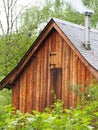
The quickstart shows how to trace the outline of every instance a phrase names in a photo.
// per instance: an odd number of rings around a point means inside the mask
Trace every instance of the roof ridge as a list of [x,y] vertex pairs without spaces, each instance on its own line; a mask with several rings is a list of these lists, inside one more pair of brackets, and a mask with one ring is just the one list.
[[[83,29],[85,29],[85,26],[74,23],[71,23],[73,22],[63,20],[53,17],[52,19],[57,23],[61,23],[66,25],[66,24],[70,26],[77,27]],[[91,32],[95,32],[98,33],[98,30],[93,28],[90,29]]]
[[66,24],[71,26],[78,27],[84,29],[84,27],[85,26],[74,23],[71,23],[73,22],[63,20],[53,17],[52,19],[57,23],[61,23],[66,25]]

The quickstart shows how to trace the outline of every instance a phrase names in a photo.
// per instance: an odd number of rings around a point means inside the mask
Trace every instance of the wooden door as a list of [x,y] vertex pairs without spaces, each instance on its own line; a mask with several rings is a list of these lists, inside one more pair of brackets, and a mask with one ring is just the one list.
[[51,51],[50,54],[50,79],[51,93],[52,93],[51,96],[51,105],[53,103],[54,99],[54,95],[55,95],[57,99],[61,99],[62,89],[61,91],[62,86],[61,88],[62,82],[62,75],[61,60],[61,50],[56,50],[58,51],[54,50],[56,51]]

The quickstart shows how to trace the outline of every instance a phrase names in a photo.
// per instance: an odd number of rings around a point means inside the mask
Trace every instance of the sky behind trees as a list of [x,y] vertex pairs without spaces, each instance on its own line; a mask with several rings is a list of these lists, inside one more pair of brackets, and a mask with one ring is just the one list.
[[[17,15],[22,8],[26,8],[27,7],[28,8],[32,6],[43,6],[45,2],[45,0],[17,0],[16,8],[16,12],[15,12]],[[2,23],[4,29],[5,31],[7,26],[6,23],[6,17],[3,5],[3,0],[0,0],[0,20]],[[0,35],[2,35],[2,31],[0,28]],[[4,1],[7,3],[7,0]],[[11,0],[9,0],[9,1],[10,1]]]
[[[21,12],[26,8],[29,8],[33,6],[37,6],[44,7],[42,6],[46,3],[44,2],[48,2],[50,0],[17,0],[16,8],[15,12],[17,16],[18,13],[21,14],[20,11],[22,8],[23,10]],[[82,1],[82,0],[63,0],[61,1],[66,2],[70,4],[74,11],[75,9],[76,12],[83,13],[88,10],[92,12],[93,12],[93,10],[88,8],[85,6],[84,5]],[[6,30],[7,26],[6,16],[5,13],[3,5],[3,1],[5,1],[7,4],[7,0],[0,0],[0,20],[2,24],[4,30]],[[2,35],[2,31],[0,27],[0,35]],[[55,0],[50,1],[52,2]],[[15,15],[14,12],[13,15]],[[18,25],[19,27],[19,22]],[[8,0],[10,1],[12,0]],[[85,1],[87,0],[84,0]]]

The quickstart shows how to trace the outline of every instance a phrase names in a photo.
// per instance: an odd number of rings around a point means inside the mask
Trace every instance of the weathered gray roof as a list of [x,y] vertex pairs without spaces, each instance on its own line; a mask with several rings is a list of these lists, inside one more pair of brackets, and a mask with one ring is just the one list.
[[74,45],[85,59],[86,59],[89,64],[93,66],[97,71],[98,69],[98,30],[92,29],[90,31],[90,38],[91,50],[84,49],[86,48],[83,45],[83,44],[85,41],[85,28],[86,27],[82,26],[68,22],[62,20],[56,19],[58,18],[53,18],[53,19],[60,28],[65,34]]

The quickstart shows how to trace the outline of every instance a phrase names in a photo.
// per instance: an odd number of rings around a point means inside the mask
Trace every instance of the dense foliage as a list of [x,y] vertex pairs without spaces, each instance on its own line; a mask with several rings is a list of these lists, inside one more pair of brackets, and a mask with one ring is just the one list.
[[3,115],[3,113],[4,106],[11,104],[11,90],[3,89],[4,90],[0,91],[0,116],[2,112]]
[[[55,17],[72,22],[83,25],[84,23],[84,14],[81,14],[72,9],[70,5],[67,2],[66,4],[66,0],[53,0],[51,3],[51,0],[46,0],[45,4],[43,7],[33,6],[29,8],[26,8],[24,12],[22,14],[20,18],[20,26],[17,31],[10,34],[7,34],[0,36],[0,80],[1,80],[16,66],[19,61],[23,56],[31,45],[40,32],[49,20],[51,17]],[[84,4],[94,10],[94,15],[92,15],[91,25],[96,28],[97,28],[98,17],[98,12],[97,8],[98,8],[97,0],[96,1],[90,0],[86,1],[84,0]]]
[[0,68],[1,66],[0,71],[0,80],[4,78],[13,68],[14,67],[15,67],[24,54],[33,42],[35,38],[36,37],[31,37],[27,34],[29,33],[21,33],[23,34],[19,33],[21,34],[14,34],[10,36],[4,36],[4,37],[0,39]]
[[10,105],[11,106],[6,106],[3,112],[0,116],[0,130],[97,130],[98,128],[98,92],[97,85],[93,85],[95,86],[88,87],[84,94],[83,93],[80,99],[80,102],[76,108],[64,109],[63,106],[63,102],[60,100],[56,100],[56,102],[52,105],[52,109],[48,108],[46,108],[46,111],[42,113],[41,113],[37,111],[33,110],[33,115],[26,113],[27,114],[23,114],[18,111],[15,112],[15,109]]

